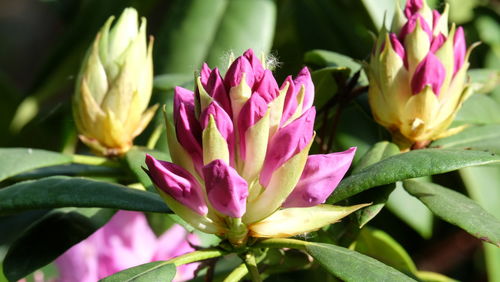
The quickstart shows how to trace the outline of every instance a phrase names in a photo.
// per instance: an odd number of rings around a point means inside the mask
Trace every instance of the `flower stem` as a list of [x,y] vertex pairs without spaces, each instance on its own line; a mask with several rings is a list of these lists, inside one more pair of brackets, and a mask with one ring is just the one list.
[[244,263],[242,263],[229,274],[223,281],[224,282],[235,282],[240,281],[247,273],[248,275],[248,269]]
[[254,253],[250,251],[243,255],[244,262],[250,274],[250,275],[252,282],[261,282],[262,280],[260,276],[260,274],[258,270],[257,264]]
[[178,266],[194,262],[208,259],[222,256],[226,254],[227,254],[227,252],[219,249],[211,248],[212,249],[208,249],[200,250],[196,251],[179,256],[170,260],[166,261],[166,264],[174,264]]
[[307,245],[312,243],[300,240],[295,239],[279,238],[275,238],[271,239],[266,239],[259,242],[252,246],[252,247],[263,248],[291,248],[296,249],[305,250]]
[[81,164],[98,166],[102,166],[114,168],[118,168],[121,167],[120,163],[106,158],[102,157],[83,155],[73,154],[75,155],[72,155],[73,159],[72,162],[74,163]]
[[148,141],[146,147],[151,150],[154,149],[161,135],[163,127],[163,125],[160,125],[155,128]]

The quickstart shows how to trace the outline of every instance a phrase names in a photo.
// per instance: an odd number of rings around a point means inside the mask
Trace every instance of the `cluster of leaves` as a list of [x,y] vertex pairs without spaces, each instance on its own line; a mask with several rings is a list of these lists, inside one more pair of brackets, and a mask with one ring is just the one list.
[[[500,98],[498,62],[498,15],[493,4],[469,1],[475,10],[452,3],[451,20],[465,25],[470,42],[480,39],[484,43],[475,53],[472,63],[484,69],[471,69],[470,75],[478,93],[465,103],[454,124],[469,126],[459,134],[434,142],[426,149],[402,153],[389,140],[388,134],[372,120],[366,97],[367,79],[358,60],[365,59],[370,52],[371,38],[368,31],[375,32],[383,23],[384,11],[393,11],[393,1],[360,0],[356,1],[214,0],[138,1],[127,0],[113,1],[90,0],[86,1],[55,1],[50,3],[56,11],[70,16],[60,19],[66,23],[64,32],[24,95],[10,83],[7,74],[0,70],[0,90],[5,100],[0,105],[1,146],[0,153],[0,245],[0,280],[18,280],[47,265],[73,245],[84,239],[106,223],[117,209],[145,211],[154,230],[159,233],[181,219],[170,213],[143,171],[145,152],[164,160],[170,159],[167,148],[160,117],[136,142],[147,146],[134,148],[121,160],[111,160],[74,153],[86,151],[78,145],[69,105],[72,81],[84,52],[98,29],[109,15],[118,15],[124,7],[132,5],[149,18],[151,32],[155,35],[155,101],[170,106],[173,86],[192,87],[193,70],[206,61],[212,66],[224,66],[228,50],[238,54],[249,47],[259,51],[275,51],[283,63],[276,68],[276,77],[282,78],[305,64],[311,68],[316,90],[318,142],[314,143],[313,152],[337,151],[357,145],[358,153],[349,176],[343,180],[327,202],[341,204],[374,203],[337,224],[308,235],[307,240],[264,240],[254,245],[262,276],[271,279],[291,279],[299,277],[324,277],[325,273],[345,281],[448,281],[446,276],[420,270],[413,261],[413,250],[427,243],[421,239],[408,240],[417,236],[443,241],[443,235],[432,233],[445,222],[457,226],[483,241],[486,266],[490,281],[500,281],[500,201]],[[218,259],[213,276],[234,281],[247,276],[247,269],[239,258],[233,259],[225,248],[210,248],[197,252],[196,258]],[[152,281],[156,277],[168,278],[176,274],[174,265],[189,262],[189,257],[183,261],[156,262],[140,266],[110,277],[108,281]],[[216,246],[218,239],[207,235],[202,239],[206,246]],[[402,221],[409,225],[407,229],[394,228]],[[52,150],[14,148],[20,146]],[[312,263],[306,253],[316,259]],[[446,224],[447,230],[457,231]],[[146,189],[130,189],[139,186]]]

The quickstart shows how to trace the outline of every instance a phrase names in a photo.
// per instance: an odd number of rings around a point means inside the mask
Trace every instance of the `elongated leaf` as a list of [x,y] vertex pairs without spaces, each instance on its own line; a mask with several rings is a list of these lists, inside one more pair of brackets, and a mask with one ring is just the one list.
[[91,209],[65,208],[51,211],[51,212],[30,226],[11,246],[4,260],[4,272],[7,278],[11,281],[16,281],[22,278],[45,265],[51,262],[72,246],[86,238],[108,221],[115,212],[109,209],[89,208]]
[[227,4],[216,35],[210,47],[207,59],[208,65],[215,66],[225,67],[228,62],[221,57],[231,51],[237,56],[243,53],[246,49],[252,48],[258,56],[263,52],[265,53],[269,52],[273,41],[274,29],[276,18],[276,7],[274,1],[270,0],[229,0]]
[[174,73],[172,74],[165,74],[157,76],[154,79],[154,86],[156,89],[164,91],[165,90],[170,90],[176,87],[177,86],[181,86],[185,87],[188,85],[193,83],[193,74],[187,73],[188,74],[182,73]]
[[[487,167],[474,167],[462,169],[460,170],[460,174],[470,197],[477,202],[487,211],[500,220],[500,166],[489,166]],[[484,243],[484,249],[488,279],[490,281],[500,281],[500,268],[497,266],[500,265],[500,248],[497,247],[490,244]]]
[[389,197],[389,198],[386,204],[388,209],[399,218],[418,233],[424,238],[429,238],[432,236],[433,228],[433,213],[420,201],[406,192],[402,186],[402,182],[397,182],[396,187]]
[[[0,246],[8,244],[15,240],[18,236],[24,232],[33,222],[38,220],[47,214],[48,210],[35,210],[24,212],[10,216],[4,216],[0,217],[0,230],[3,230],[0,233]],[[1,261],[1,254],[0,259]]]
[[[362,227],[375,217],[384,207],[389,196],[395,188],[395,184],[388,184],[376,189],[361,194],[356,198],[356,202],[372,202],[372,205],[359,210],[355,213],[358,224],[360,228]],[[355,173],[365,168],[390,156],[400,153],[399,148],[394,144],[386,141],[382,141],[375,144],[361,159],[356,165],[352,172]]]
[[453,125],[472,124],[483,124],[500,123],[500,112],[498,109],[500,108],[500,104],[492,98],[486,95],[476,94],[471,97],[465,101],[462,107],[458,113],[454,121]]
[[44,150],[27,148],[0,148],[0,181],[4,180],[12,176],[35,169],[45,167],[70,163],[73,160],[70,156],[54,152]]
[[420,200],[437,216],[450,223],[460,227],[474,236],[484,241],[489,242],[500,247],[500,220],[496,218],[487,212],[476,203],[467,197],[459,193],[436,184],[409,180],[403,182],[404,189]]
[[401,180],[448,172],[465,167],[490,164],[500,163],[500,157],[492,153],[477,151],[471,151],[444,149],[423,149],[409,152],[390,157],[366,168],[344,179],[327,201],[329,203],[334,203],[371,188],[396,182]]
[[144,171],[141,167],[146,167],[145,160],[145,155],[150,154],[156,158],[165,161],[170,161],[170,157],[166,154],[159,151],[145,149],[139,148],[135,148],[127,152],[125,159],[130,169],[133,173],[144,186],[147,190],[151,192],[155,192],[155,189],[148,175]]
[[324,268],[337,277],[343,280],[348,281],[415,281],[415,280],[393,268],[384,264],[377,260],[348,249],[329,244],[315,243],[311,243],[306,246],[307,252],[317,260]]
[[386,233],[380,230],[369,228],[363,228],[359,235],[358,239],[356,242],[354,250],[374,258],[405,273],[415,273],[417,269],[414,263],[409,255],[402,246]]
[[0,215],[33,209],[55,208],[62,207],[100,207],[151,212],[168,212],[169,210],[161,199],[159,195],[149,192],[125,187],[120,185],[80,178],[74,178],[68,177],[56,176],[32,181],[20,182],[0,190]]
[[[468,128],[461,132],[455,135],[446,138],[440,139],[432,143],[430,147],[447,148],[452,148],[472,150],[483,150],[498,153],[500,153],[500,142],[497,141],[500,140],[500,124],[493,124],[491,125],[475,126]],[[499,107],[500,110],[500,104]]]
[[135,282],[166,281],[172,281],[175,276],[176,272],[176,268],[174,264],[167,264],[163,261],[153,262],[144,264],[124,270],[100,280],[102,282]]
[[336,67],[347,67],[350,71],[351,75],[361,70],[361,75],[359,79],[359,83],[363,85],[368,84],[368,80],[362,68],[361,64],[357,62],[351,58],[345,55],[338,53],[330,51],[324,50],[313,50],[306,53],[304,57],[304,62],[320,66],[329,67],[335,66]]

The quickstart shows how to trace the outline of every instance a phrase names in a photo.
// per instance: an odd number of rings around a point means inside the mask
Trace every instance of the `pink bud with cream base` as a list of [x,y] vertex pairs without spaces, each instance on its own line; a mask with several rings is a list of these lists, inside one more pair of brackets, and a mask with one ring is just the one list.
[[412,146],[417,148],[424,146],[433,140],[441,138],[458,132],[460,128],[448,128],[465,99],[469,98],[471,91],[467,81],[468,57],[474,45],[467,50],[463,28],[453,25],[448,30],[448,4],[442,14],[429,8],[424,0],[408,0],[404,10],[396,9],[390,32],[382,28],[367,69],[368,76],[370,81],[369,100],[375,120],[391,132],[394,140],[402,149],[407,149]]
[[[307,156],[314,137],[315,109],[312,105],[314,98],[314,88],[309,71],[306,67],[294,78],[288,77],[280,87],[269,69],[254,55],[252,50],[248,50],[231,64],[223,78],[217,68],[211,69],[205,64],[195,82],[195,92],[179,87],[175,89],[173,120],[167,122],[167,136],[172,159],[172,163],[160,161],[149,155],[145,158],[149,174],[158,191],[172,210],[195,228],[226,238],[235,245],[245,244],[249,237],[286,237],[315,230],[336,221],[363,206],[339,207],[323,204],[335,188],[348,169],[355,153],[355,147],[340,153]],[[311,213],[319,216],[311,218]],[[272,224],[277,220],[281,224]]]

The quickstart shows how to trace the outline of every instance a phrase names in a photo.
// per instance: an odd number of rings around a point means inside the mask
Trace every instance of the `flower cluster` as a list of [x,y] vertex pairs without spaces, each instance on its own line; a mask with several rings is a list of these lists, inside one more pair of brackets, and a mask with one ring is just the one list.
[[471,92],[466,82],[469,56],[471,49],[466,50],[466,46],[463,29],[454,25],[448,30],[448,4],[442,14],[429,8],[424,0],[408,0],[404,11],[397,9],[393,21],[391,31],[382,30],[367,69],[370,81],[369,100],[375,120],[390,131],[393,135],[395,141],[403,147],[412,145],[416,143],[426,143],[453,133],[453,130],[447,130],[461,105]]
[[128,151],[132,145],[132,140],[143,131],[155,113],[157,105],[146,110],[151,96],[153,75],[152,62],[152,39],[147,47],[146,36],[146,21],[144,17],[139,28],[137,11],[132,8],[126,8],[114,26],[110,28],[114,17],[110,17],[98,34],[89,49],[78,76],[73,104],[73,112],[80,139],[100,155],[111,156],[121,155]]
[[280,88],[271,71],[249,50],[231,64],[223,79],[217,68],[211,69],[205,64],[195,82],[195,92],[179,87],[175,88],[173,126],[167,121],[167,132],[170,151],[173,163],[157,160],[148,155],[146,159],[149,175],[170,208],[190,224],[204,232],[217,234],[226,238],[235,245],[244,244],[248,237],[286,237],[314,230],[331,223],[362,206],[338,207],[322,204],[334,189],[348,169],[355,152],[355,147],[344,152],[307,156],[314,137],[315,109],[312,105],[314,97],[314,88],[308,68],[302,69],[296,78],[288,77]]
[[[193,251],[190,243],[197,244],[199,239],[194,235],[189,234],[179,225],[174,225],[158,239],[149,226],[145,216],[141,212],[118,211],[109,222],[89,237],[67,251],[56,260],[56,264],[59,271],[58,281],[65,282],[77,281],[86,282],[93,282],[128,268],[153,261],[166,260]],[[176,276],[174,281],[185,281],[194,277],[194,273],[198,264],[188,264],[177,268]]]

